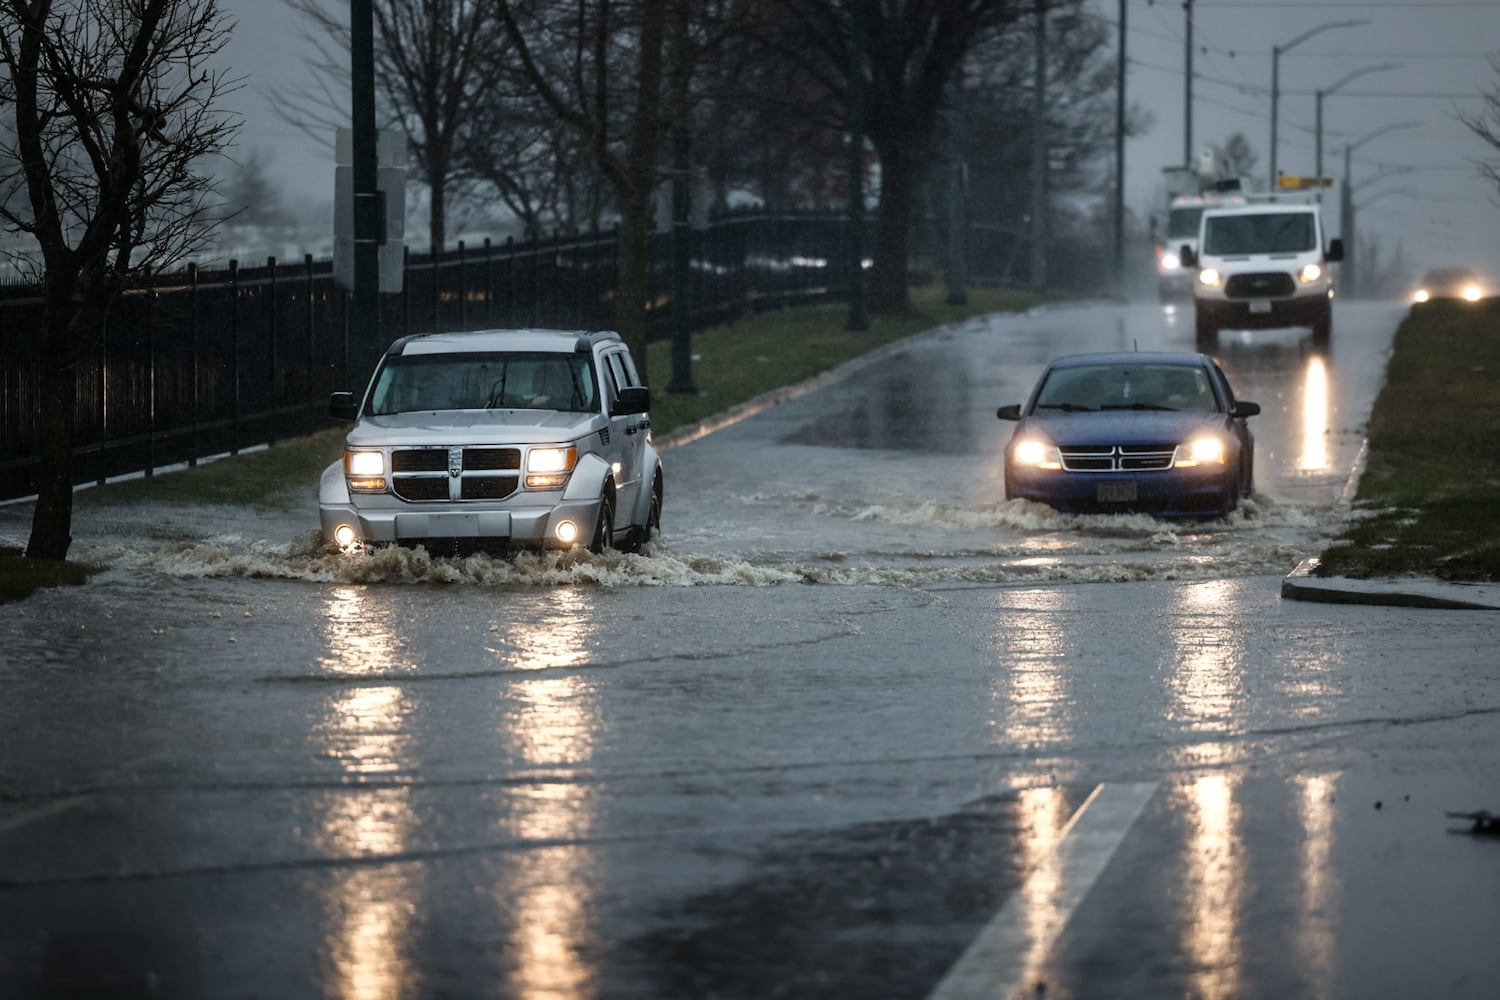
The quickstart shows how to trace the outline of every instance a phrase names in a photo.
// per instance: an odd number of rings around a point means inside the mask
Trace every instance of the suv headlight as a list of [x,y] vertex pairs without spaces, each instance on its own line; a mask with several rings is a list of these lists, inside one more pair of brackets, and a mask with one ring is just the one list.
[[554,489],[565,485],[577,459],[577,448],[572,446],[563,447],[532,447],[527,455],[525,486],[534,489]]
[[386,470],[384,453],[380,451],[345,449],[344,464],[349,490],[360,492],[383,492],[386,488],[385,474]]

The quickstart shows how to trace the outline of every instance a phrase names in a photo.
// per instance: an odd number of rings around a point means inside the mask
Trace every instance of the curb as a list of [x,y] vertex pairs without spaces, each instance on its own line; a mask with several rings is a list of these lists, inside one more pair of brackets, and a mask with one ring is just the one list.
[[1458,610],[1500,610],[1500,586],[1462,583],[1451,583],[1424,578],[1410,578],[1369,580],[1315,576],[1320,560],[1312,558],[1302,561],[1281,583],[1281,596],[1285,599],[1338,604],[1356,604]]

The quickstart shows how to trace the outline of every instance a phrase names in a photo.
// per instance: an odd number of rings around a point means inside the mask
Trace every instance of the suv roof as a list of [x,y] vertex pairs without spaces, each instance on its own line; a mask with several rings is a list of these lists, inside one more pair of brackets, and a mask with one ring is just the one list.
[[397,355],[508,351],[551,352],[589,352],[594,345],[605,341],[620,342],[619,334],[613,331],[530,329],[494,329],[490,330],[416,334],[401,338],[393,343],[387,353]]

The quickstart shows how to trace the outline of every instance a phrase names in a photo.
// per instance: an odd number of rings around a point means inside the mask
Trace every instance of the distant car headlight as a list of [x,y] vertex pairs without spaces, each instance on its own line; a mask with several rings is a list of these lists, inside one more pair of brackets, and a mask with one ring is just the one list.
[[1215,268],[1205,268],[1199,271],[1198,279],[1199,283],[1208,287],[1212,287],[1216,288],[1221,286],[1223,282],[1223,278],[1220,272]]
[[1180,258],[1176,253],[1168,251],[1163,253],[1160,259],[1160,265],[1163,270],[1174,270],[1178,269],[1182,266]]
[[1418,289],[1413,296],[1413,301],[1417,303],[1425,303],[1429,301],[1430,297],[1430,293],[1425,289]]
[[1175,449],[1173,465],[1178,468],[1189,468],[1203,465],[1224,464],[1227,459],[1228,448],[1225,441],[1218,436],[1206,435],[1180,445]]
[[1464,299],[1470,302],[1478,302],[1483,296],[1483,291],[1477,284],[1471,284],[1464,287],[1462,294]]
[[1055,445],[1039,439],[1027,438],[1017,442],[1012,450],[1013,461],[1020,466],[1048,470],[1060,470],[1062,466],[1060,452]]
[[531,448],[528,454],[526,483],[527,487],[537,489],[557,488],[565,484],[576,462],[578,450],[574,447]]

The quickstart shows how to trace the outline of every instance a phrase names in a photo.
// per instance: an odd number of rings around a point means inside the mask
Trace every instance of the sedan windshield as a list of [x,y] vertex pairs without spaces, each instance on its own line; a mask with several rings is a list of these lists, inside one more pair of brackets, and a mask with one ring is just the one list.
[[588,412],[598,409],[597,385],[589,355],[549,352],[518,352],[510,353],[438,354],[387,357],[376,382],[370,401],[370,414],[383,415],[406,412],[496,408],[517,408]]
[[1040,411],[1083,412],[1105,410],[1187,410],[1212,412],[1220,408],[1205,369],[1183,365],[1143,364],[1139,365],[1096,365],[1061,367],[1049,372],[1039,391],[1034,409]]

